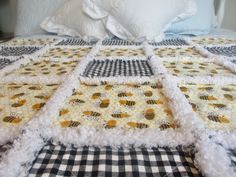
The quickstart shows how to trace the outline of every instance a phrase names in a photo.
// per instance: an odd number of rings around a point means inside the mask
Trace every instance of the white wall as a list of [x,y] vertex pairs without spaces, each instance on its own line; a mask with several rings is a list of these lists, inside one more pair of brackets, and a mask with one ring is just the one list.
[[225,15],[225,17],[223,23],[223,28],[231,29],[236,31],[236,0],[226,0]]

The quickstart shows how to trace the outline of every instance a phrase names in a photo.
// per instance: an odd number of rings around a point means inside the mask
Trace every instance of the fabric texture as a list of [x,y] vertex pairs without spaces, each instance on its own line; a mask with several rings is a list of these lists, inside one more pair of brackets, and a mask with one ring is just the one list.
[[176,34],[180,34],[199,35],[208,34],[213,26],[214,18],[215,18],[214,9],[214,0],[198,0],[196,1],[197,5],[197,12],[194,16],[184,20],[177,22],[173,23],[167,31],[166,33]]
[[[138,41],[143,40],[159,40],[163,38],[163,33],[169,26],[173,22],[183,19],[187,18],[196,13],[196,6],[195,1],[191,0],[178,0],[180,1],[164,0],[158,1],[152,0],[148,2],[148,3],[144,1],[130,0],[123,1],[117,0],[112,1],[108,0],[101,0],[95,1],[89,0],[85,0],[83,6],[83,10],[94,19],[101,19],[105,21],[106,28],[114,35],[120,38],[132,41],[134,40]],[[145,7],[148,11],[143,8]]]
[[92,45],[96,43],[97,42],[86,42],[83,40],[79,38],[78,39],[74,38],[69,38],[71,39],[65,39],[61,41],[57,44],[56,45],[56,46],[60,46],[60,45],[65,46],[69,46],[80,45],[78,46]]
[[95,20],[90,18],[85,14],[83,13],[82,8],[82,0],[68,0],[54,15],[47,18],[45,20],[41,25],[42,28],[49,32],[55,33],[60,35],[77,36],[78,36],[87,41],[89,41],[95,39],[101,39],[108,35],[103,24],[101,20]]
[[45,0],[41,1],[35,0],[17,0],[17,12],[16,17],[17,17],[16,21],[15,34],[17,36],[23,36],[37,34],[45,34],[45,33],[40,27],[40,23],[48,16],[52,15],[56,9],[60,7],[65,1],[66,0]]
[[0,47],[0,56],[8,57],[9,56],[16,56],[27,55],[32,54],[40,49],[40,47],[28,47],[22,46],[20,47]]
[[68,177],[77,176],[133,176],[138,176],[142,177],[155,176],[161,177],[170,175],[173,176],[184,177],[188,176],[193,177],[200,177],[201,175],[198,171],[193,162],[194,156],[191,151],[191,148],[187,149],[179,148],[174,149],[164,148],[154,148],[150,149],[144,148],[139,148],[125,149],[121,148],[117,150],[110,148],[112,147],[98,148],[91,147],[75,148],[67,148],[62,146],[46,145],[41,151],[30,171],[29,177],[45,175],[50,176],[64,176]]
[[236,46],[231,46],[227,47],[205,47],[208,51],[216,55],[220,55],[228,57],[236,57]]
[[109,77],[126,76],[130,77],[132,76],[134,77],[151,76],[153,75],[153,73],[150,66],[147,61],[148,60],[135,60],[131,61],[121,60],[104,60],[106,61],[98,60],[94,60],[90,62],[86,68],[83,74],[83,76],[90,77]]
[[1,58],[0,61],[0,69],[2,69],[7,66],[14,62],[14,59],[13,61],[9,59],[3,58]]

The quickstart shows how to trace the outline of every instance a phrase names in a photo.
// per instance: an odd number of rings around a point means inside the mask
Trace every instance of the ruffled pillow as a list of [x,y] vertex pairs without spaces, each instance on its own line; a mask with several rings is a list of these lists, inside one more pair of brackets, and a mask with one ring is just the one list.
[[144,40],[153,41],[157,41],[161,40],[164,36],[164,31],[169,27],[171,23],[179,21],[187,18],[195,14],[197,10],[195,0],[147,0],[149,1],[141,0],[84,0],[83,7],[84,12],[88,14],[91,18],[95,19],[99,19],[105,21],[106,28],[114,35],[122,39],[139,41]]
[[100,20],[96,20],[92,19],[88,16],[82,11],[82,0],[67,0],[63,6],[52,16],[48,17],[41,23],[41,27],[45,30],[52,33],[56,33],[59,35],[77,36],[85,40],[85,41],[101,39],[109,35],[108,34],[104,26],[103,22]]

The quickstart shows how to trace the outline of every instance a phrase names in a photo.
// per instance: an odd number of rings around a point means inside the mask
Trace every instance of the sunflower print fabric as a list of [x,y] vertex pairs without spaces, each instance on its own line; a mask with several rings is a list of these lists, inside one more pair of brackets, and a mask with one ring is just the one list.
[[218,130],[232,129],[236,130],[236,117],[235,119],[236,111],[236,85],[224,85],[226,86],[213,85],[207,84],[209,85],[191,84],[184,85],[178,85],[188,100],[194,110],[204,122],[207,127],[211,129]]
[[20,68],[8,74],[8,75],[13,76],[13,75],[18,76],[29,76],[33,77],[38,76],[62,76],[68,74],[75,68],[78,63],[78,61],[67,61],[61,62],[63,61],[56,61],[42,60],[40,61],[34,62],[30,62],[29,64],[21,66]]
[[130,48],[105,48],[101,49],[99,53],[96,55],[102,57],[119,56],[123,56],[127,57],[134,56],[142,56],[142,58],[145,54],[142,48],[136,48],[138,49]]
[[193,48],[195,47],[183,47],[171,48],[167,47],[165,48],[156,48],[155,47],[154,52],[157,57],[178,57],[182,56],[195,57],[204,57]]
[[232,44],[236,44],[236,39],[219,38],[209,37],[200,37],[198,38],[193,38],[192,41],[197,44],[204,45],[223,45]]
[[81,58],[89,53],[91,49],[91,47],[85,47],[69,48],[64,48],[56,47],[58,48],[53,48],[49,49],[46,53],[42,55],[42,57],[47,58],[54,58],[58,59],[62,58],[73,59],[81,59]]
[[20,124],[25,123],[31,119],[35,114],[38,111],[44,106],[47,101],[58,87],[59,86],[54,84],[52,85],[42,85],[20,84],[13,84],[15,83],[11,84],[0,85],[0,124],[3,124],[7,126],[15,125],[19,125]]
[[138,128],[136,129],[151,128],[158,128],[162,130],[170,128],[175,128],[177,127],[173,119],[171,111],[167,105],[167,101],[162,92],[161,85],[154,83],[153,84],[141,85],[108,85],[92,86],[80,85],[78,89],[74,91],[73,95],[67,99],[66,104],[60,111],[58,116],[57,123],[62,127],[76,127],[89,125],[89,126],[109,128],[107,129],[118,127],[128,129]]
[[21,39],[13,39],[8,42],[7,41],[7,45],[16,46],[22,46],[26,45],[39,46],[51,44],[57,40],[54,38],[45,38],[31,39],[23,38]]
[[221,75],[228,76],[234,76],[234,75],[231,71],[227,69],[222,66],[215,64],[211,62],[202,62],[194,60],[195,61],[188,60],[190,61],[172,61],[168,60],[170,61],[163,61],[163,63],[169,73],[175,76],[188,76],[192,77],[197,76],[217,76]]

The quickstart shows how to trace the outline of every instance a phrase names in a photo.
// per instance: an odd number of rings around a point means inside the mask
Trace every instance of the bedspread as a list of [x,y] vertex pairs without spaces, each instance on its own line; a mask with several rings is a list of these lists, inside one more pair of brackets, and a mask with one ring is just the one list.
[[[71,38],[48,36],[49,37],[17,38],[0,44],[0,143],[1,163],[0,176],[28,176],[52,175],[65,176],[165,176],[171,175],[176,176],[236,176],[235,157],[236,137],[236,38],[216,37],[169,37],[159,42],[153,43],[145,42],[141,43],[131,42],[115,39],[106,39],[95,42],[85,42],[77,38]],[[189,153],[190,146],[193,150]]]

